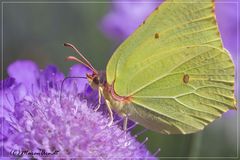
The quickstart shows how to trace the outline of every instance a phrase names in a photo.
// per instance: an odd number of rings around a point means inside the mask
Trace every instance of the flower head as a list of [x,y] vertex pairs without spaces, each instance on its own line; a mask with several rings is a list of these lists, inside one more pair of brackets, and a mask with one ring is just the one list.
[[[127,132],[122,131],[120,126],[116,124],[107,128],[108,120],[107,116],[99,112],[94,112],[92,108],[94,107],[97,98],[95,92],[88,87],[87,80],[83,79],[78,80],[74,79],[70,79],[65,81],[63,86],[61,85],[64,79],[64,74],[58,71],[56,67],[51,65],[40,71],[36,64],[30,61],[17,61],[8,67],[8,73],[10,77],[1,82],[1,90],[3,94],[1,96],[1,108],[3,112],[0,118],[2,126],[1,135],[1,154],[6,157],[16,157],[29,158],[33,157],[39,159],[49,156],[52,158],[79,158],[83,159],[87,158],[102,159],[106,159],[130,157],[134,158],[141,157],[149,157],[154,159],[146,149],[146,148]],[[84,67],[80,65],[74,65],[69,74],[71,76],[83,76],[88,70]]]

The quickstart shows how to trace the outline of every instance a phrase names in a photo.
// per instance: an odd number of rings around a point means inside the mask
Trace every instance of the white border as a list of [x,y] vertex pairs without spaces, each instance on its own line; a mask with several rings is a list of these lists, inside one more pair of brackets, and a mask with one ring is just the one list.
[[[3,39],[3,33],[4,28],[3,23],[3,10],[4,4],[63,4],[76,3],[101,4],[108,4],[113,2],[109,2],[89,1],[90,2],[85,1],[77,2],[73,1],[65,2],[61,1],[57,2],[52,2],[36,1],[38,2],[24,1],[20,2],[16,1],[7,2],[5,1],[1,1],[1,15],[2,13],[1,20],[1,28],[2,26],[1,33],[1,59],[2,64],[1,67],[2,69],[1,78],[3,81],[3,77],[4,65],[3,66],[4,60],[3,62],[4,55],[3,50],[4,52]],[[168,159],[173,159],[171,158],[178,159],[184,159],[188,158],[197,159],[206,159],[204,158],[211,159],[235,159],[240,158],[239,155],[239,142],[240,144],[239,137],[239,127],[240,129],[239,122],[239,115],[240,109],[239,111],[240,104],[240,100],[238,101],[237,102],[237,109],[238,107],[237,116],[237,156],[235,157],[157,157],[155,158]],[[240,97],[239,92],[240,74],[240,70],[239,65],[240,61],[239,56],[240,56],[239,39],[240,39],[239,34],[239,18],[237,18],[237,66],[237,76],[237,83],[236,81],[237,89],[237,95],[236,99]],[[214,2],[217,3],[225,3],[230,4],[228,3],[233,3],[237,4],[237,16],[240,16],[239,9],[240,0],[235,2]],[[160,3],[158,2],[142,2],[134,1],[136,2],[121,1],[116,3]],[[143,158],[141,157],[113,157],[116,158]],[[70,158],[68,157],[61,157],[55,156],[52,158]],[[81,157],[84,158],[100,158],[98,157]],[[1,125],[1,129],[3,133],[3,125]],[[2,142],[2,152],[3,154],[3,140]],[[2,107],[1,111],[3,116],[3,107]],[[3,98],[3,89],[2,90],[1,94]],[[51,158],[46,156],[41,158]],[[80,158],[78,157],[70,157],[73,158]],[[1,157],[5,158],[2,154],[1,156]],[[176,2],[179,3],[185,3],[183,2]],[[3,86],[3,82],[1,87],[3,88]],[[3,106],[3,100],[1,104]],[[192,3],[190,2],[185,2],[188,3]]]

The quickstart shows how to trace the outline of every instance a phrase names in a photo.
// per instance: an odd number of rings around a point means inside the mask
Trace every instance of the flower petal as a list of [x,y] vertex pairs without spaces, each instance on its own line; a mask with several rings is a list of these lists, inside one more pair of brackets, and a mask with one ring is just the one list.
[[61,82],[64,78],[64,74],[58,70],[58,68],[54,65],[48,65],[42,72],[39,79],[41,86],[42,90],[44,87],[44,89],[51,88],[59,88],[60,86],[59,82]]
[[39,69],[37,65],[33,62],[29,60],[18,60],[10,65],[7,70],[10,77],[13,77],[16,81],[18,83],[23,83],[27,88],[30,91],[32,87],[32,85],[36,85],[37,83],[37,79],[39,76]]
[[[69,77],[86,77],[86,73],[92,73],[92,71],[83,65],[75,64],[77,65],[73,65],[70,69],[69,73]],[[76,83],[77,91],[79,92],[83,92],[85,89],[86,84],[88,84],[88,80],[87,79],[79,78],[72,78],[72,79],[70,78],[68,82],[70,82],[72,84]],[[72,87],[74,87],[73,85]]]
[[216,4],[216,11],[217,21],[219,25],[219,29],[223,40],[224,47],[230,52],[235,63],[236,65],[237,63],[237,39],[239,35],[237,33],[237,24],[238,22],[240,26],[240,16],[238,15],[237,14],[237,5],[234,3],[220,3],[222,2],[227,2],[226,0],[222,0],[217,3]]
[[14,95],[15,103],[17,103],[24,99],[24,98],[27,94],[27,90],[25,86],[23,84],[19,84],[15,86],[12,91],[13,95]]
[[8,89],[9,88],[14,84],[15,80],[14,78],[10,77],[9,77],[4,80],[0,82],[0,90],[4,89]]

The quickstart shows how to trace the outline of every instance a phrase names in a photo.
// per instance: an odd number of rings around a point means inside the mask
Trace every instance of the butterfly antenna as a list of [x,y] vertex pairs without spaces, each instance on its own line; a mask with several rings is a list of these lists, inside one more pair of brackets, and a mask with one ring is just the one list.
[[66,59],[68,60],[76,61],[84,65],[94,72],[95,74],[99,73],[97,71],[91,64],[80,52],[75,46],[69,43],[64,43],[64,46],[72,48],[82,59],[82,60],[79,59],[75,57],[71,56],[70,56]]
[[94,72],[96,73],[97,72],[93,69],[95,68],[92,68],[87,64],[81,60],[73,56],[68,56],[66,59],[66,60],[71,61],[75,61],[80,63],[84,65]]
[[86,64],[93,68],[93,67],[89,61],[85,58],[75,46],[69,43],[64,43],[64,46],[72,48],[79,56],[80,54],[80,57],[84,60]]

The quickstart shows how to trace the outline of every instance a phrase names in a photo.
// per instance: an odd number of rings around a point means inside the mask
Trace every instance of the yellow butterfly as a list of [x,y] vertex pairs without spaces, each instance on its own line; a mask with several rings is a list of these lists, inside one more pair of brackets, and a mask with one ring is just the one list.
[[77,51],[81,57],[81,60],[72,56],[68,57],[68,60],[73,60],[81,63],[92,70],[92,74],[86,75],[92,88],[97,89],[99,93],[99,104],[96,110],[100,107],[101,97],[104,96],[110,116],[109,126],[113,123],[112,109],[124,118],[124,128],[126,129],[128,118],[137,122],[147,128],[165,134],[186,134],[196,132],[203,129],[204,127],[230,109],[236,109],[234,95],[234,65],[228,52],[223,47],[214,12],[214,3],[210,0],[166,0],[163,4],[154,11],[132,35],[119,46],[109,61],[105,72],[100,72],[95,69],[73,45],[66,43],[65,46],[71,47]]

